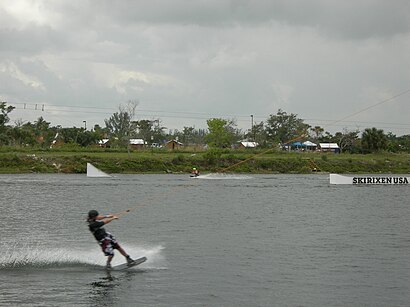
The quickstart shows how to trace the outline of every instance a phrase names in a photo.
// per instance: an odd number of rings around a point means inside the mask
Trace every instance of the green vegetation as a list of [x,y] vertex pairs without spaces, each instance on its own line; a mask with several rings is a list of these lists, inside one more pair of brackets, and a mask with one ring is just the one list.
[[[359,135],[360,131],[349,131],[337,132],[332,135],[319,126],[311,127],[295,114],[288,114],[280,108],[275,115],[271,114],[265,122],[253,123],[253,115],[251,129],[246,132],[236,129],[235,121],[216,118],[207,120],[208,129],[197,129],[185,126],[182,132],[176,130],[165,133],[166,128],[160,126],[160,120],[133,120],[136,111],[137,101],[130,101],[105,121],[105,128],[95,125],[90,131],[85,128],[52,126],[40,116],[34,123],[21,121],[9,126],[9,113],[13,111],[14,106],[7,106],[6,102],[0,102],[0,173],[85,173],[87,161],[91,163],[102,170],[109,173],[188,173],[194,165],[202,172],[273,173],[308,173],[314,171],[342,173],[410,173],[410,135],[396,136],[391,133],[386,134],[381,130],[374,128],[365,129],[360,139]],[[280,148],[292,148],[292,142],[310,140],[316,142],[330,142],[338,144],[342,154],[306,151],[281,151]],[[238,145],[240,140],[251,140],[258,144],[257,149],[240,149]],[[165,149],[167,141],[176,140],[178,145],[174,150]],[[131,138],[142,138],[141,148],[131,146]],[[104,138],[110,142],[101,143]]]
[[383,173],[410,174],[410,154],[404,153],[399,154],[385,153],[369,154],[365,155],[359,154],[306,153],[293,153],[278,151],[215,149],[200,152],[187,150],[171,151],[163,149],[155,149],[132,151],[95,148],[45,149],[36,150],[26,148],[0,147],[0,173],[86,173],[86,163],[90,162],[100,169],[108,173],[189,173],[194,165],[203,173],[212,172],[247,173],[310,173],[316,167],[323,172],[346,173]]
[[34,123],[17,121],[14,126],[9,124],[9,113],[13,111],[15,107],[7,106],[5,101],[0,103],[0,146],[55,148],[62,146],[78,146],[86,148],[99,144],[116,149],[126,149],[129,153],[132,147],[131,140],[137,138],[141,139],[145,147],[160,147],[173,140],[184,146],[219,149],[238,147],[240,141],[252,141],[260,148],[289,147],[295,142],[312,141],[316,143],[337,143],[342,153],[375,153],[387,151],[397,153],[410,153],[410,135],[397,136],[391,133],[385,134],[383,130],[375,128],[366,128],[360,138],[361,131],[357,130],[353,131],[344,130],[333,135],[319,126],[311,126],[307,124],[295,114],[288,114],[280,108],[276,114],[270,114],[266,120],[259,123],[253,123],[253,114],[251,129],[244,131],[236,128],[235,120],[228,120],[220,118],[210,118],[207,122],[208,129],[196,129],[192,127],[184,127],[182,131],[170,130],[166,133],[166,128],[160,125],[160,120],[133,120],[136,113],[137,101],[130,101],[124,106],[120,106],[120,110],[105,120],[105,128],[96,124],[92,129],[87,130],[85,120],[84,127],[63,128],[59,125],[53,126],[40,116]]

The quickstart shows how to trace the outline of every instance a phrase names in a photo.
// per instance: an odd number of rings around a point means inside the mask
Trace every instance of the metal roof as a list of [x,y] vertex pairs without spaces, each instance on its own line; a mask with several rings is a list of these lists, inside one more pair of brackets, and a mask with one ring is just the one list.
[[143,139],[130,139],[129,142],[129,144],[134,145],[144,145],[145,143]]
[[304,144],[302,145],[309,146],[313,146],[311,147],[316,146],[318,145],[310,141],[306,141],[302,143]]
[[321,143],[319,144],[321,148],[334,149],[338,149],[339,147],[337,143]]
[[245,147],[248,148],[254,148],[259,144],[256,142],[252,142],[244,141],[239,142]]

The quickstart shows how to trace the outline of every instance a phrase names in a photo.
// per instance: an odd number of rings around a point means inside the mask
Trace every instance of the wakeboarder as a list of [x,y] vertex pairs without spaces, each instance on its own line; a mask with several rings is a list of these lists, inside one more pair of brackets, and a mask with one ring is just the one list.
[[134,261],[125,251],[119,244],[115,237],[110,233],[105,231],[103,226],[119,218],[116,216],[111,214],[105,215],[101,215],[95,210],[90,210],[88,214],[87,222],[88,222],[89,229],[94,236],[101,248],[103,252],[107,257],[106,268],[111,270],[111,262],[114,256],[114,249],[117,249],[126,259],[127,263],[129,266],[133,265]]

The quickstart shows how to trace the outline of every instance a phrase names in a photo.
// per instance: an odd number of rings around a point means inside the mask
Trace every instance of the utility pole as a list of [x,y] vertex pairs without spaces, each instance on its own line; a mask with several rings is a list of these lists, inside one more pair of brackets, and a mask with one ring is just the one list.
[[253,136],[253,141],[256,141],[254,139],[253,124],[253,115],[249,115],[251,116],[251,136]]

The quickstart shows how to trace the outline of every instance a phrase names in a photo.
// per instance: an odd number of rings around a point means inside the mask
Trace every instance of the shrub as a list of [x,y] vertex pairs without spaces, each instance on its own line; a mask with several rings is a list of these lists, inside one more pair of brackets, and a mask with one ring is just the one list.
[[213,165],[215,165],[217,161],[221,158],[222,154],[222,152],[220,149],[212,148],[214,149],[209,149],[204,155],[204,159],[206,160],[208,164]]
[[174,158],[172,159],[172,163],[175,164],[180,164],[184,163],[185,159],[185,158],[183,154],[179,154]]

